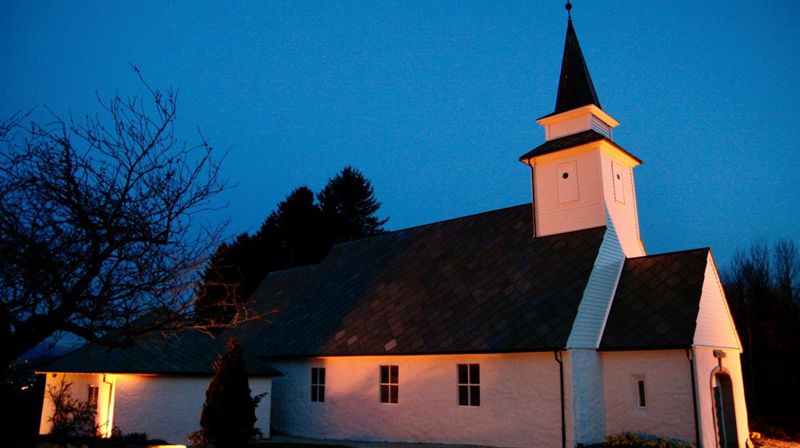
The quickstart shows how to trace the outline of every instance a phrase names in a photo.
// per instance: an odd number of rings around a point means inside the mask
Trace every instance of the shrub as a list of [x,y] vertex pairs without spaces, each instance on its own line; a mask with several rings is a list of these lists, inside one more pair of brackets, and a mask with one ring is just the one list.
[[47,392],[54,405],[54,412],[50,420],[52,426],[50,434],[56,437],[96,437],[98,433],[98,426],[96,422],[96,410],[94,406],[87,402],[73,398],[70,393],[72,383],[64,381],[63,377],[60,383],[48,387]]
[[668,440],[647,435],[626,432],[624,433],[607,436],[606,441],[601,447],[614,448],[693,448],[693,445],[680,441],[672,440]]
[[190,443],[200,447],[235,448],[244,446],[261,433],[253,427],[256,421],[255,409],[261,397],[251,397],[248,379],[240,348],[233,339],[229,339],[225,353],[219,355],[214,364],[214,374],[206,394],[206,400],[202,410],[200,422],[201,429],[189,435]]

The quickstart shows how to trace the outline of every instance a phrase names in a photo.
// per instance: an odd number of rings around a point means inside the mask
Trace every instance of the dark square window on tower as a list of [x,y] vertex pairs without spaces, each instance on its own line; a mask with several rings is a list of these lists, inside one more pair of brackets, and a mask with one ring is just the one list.
[[380,366],[380,376],[379,380],[380,384],[380,403],[398,403],[399,383],[398,374],[399,376],[399,367],[394,365],[386,365],[384,366]]
[[480,364],[458,364],[457,368],[458,386],[458,402],[460,406],[480,406]]
[[311,402],[325,402],[325,368],[315,367],[311,369]]

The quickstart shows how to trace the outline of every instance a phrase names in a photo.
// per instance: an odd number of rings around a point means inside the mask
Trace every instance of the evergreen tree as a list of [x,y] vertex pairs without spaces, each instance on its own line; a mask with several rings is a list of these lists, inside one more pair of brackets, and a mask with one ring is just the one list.
[[273,269],[281,269],[319,262],[327,252],[329,247],[325,242],[321,210],[315,202],[313,191],[306,187],[300,187],[291,192],[285,200],[278,204],[277,210],[269,216],[255,238],[266,241],[272,237],[278,240],[279,259]]
[[268,273],[273,271],[320,262],[335,243],[381,233],[387,220],[374,216],[381,204],[375,198],[372,184],[358,169],[346,167],[329,181],[317,195],[305,186],[297,188],[288,195],[265,220],[257,232],[252,235],[242,234],[234,242],[220,246],[197,286],[196,316],[212,327],[225,324],[230,321]]
[[227,448],[237,448],[245,446],[259,432],[253,427],[256,421],[255,410],[258,399],[251,397],[247,375],[241,349],[233,339],[229,339],[225,352],[219,355],[214,364],[214,374],[206,393],[206,400],[203,407],[200,420],[201,429],[188,437],[194,445],[204,447]]
[[375,197],[371,182],[357,169],[347,166],[333,178],[329,179],[328,184],[317,194],[330,243],[337,243],[384,232],[383,226],[389,218],[381,219],[375,215],[381,204]]

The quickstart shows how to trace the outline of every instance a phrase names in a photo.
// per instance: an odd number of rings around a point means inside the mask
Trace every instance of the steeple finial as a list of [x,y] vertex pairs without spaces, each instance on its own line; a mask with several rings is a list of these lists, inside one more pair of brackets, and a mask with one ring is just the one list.
[[567,0],[565,7],[568,13],[568,20],[572,21],[571,20],[571,12],[572,6],[570,2],[570,0]]
[[601,107],[577,38],[571,19],[571,3],[567,0],[566,7],[568,14],[568,23],[556,103],[555,114],[591,104]]

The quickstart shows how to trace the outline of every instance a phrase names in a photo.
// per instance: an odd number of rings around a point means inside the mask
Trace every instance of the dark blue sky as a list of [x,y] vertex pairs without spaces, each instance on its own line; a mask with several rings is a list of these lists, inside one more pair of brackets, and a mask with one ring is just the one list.
[[[43,104],[64,115],[98,111],[95,95],[143,93],[129,64],[138,65],[152,86],[180,88],[179,123],[183,136],[195,140],[195,126],[218,148],[230,150],[223,172],[236,186],[222,197],[232,221],[230,232],[252,231],[292,188],[305,184],[316,190],[347,163],[363,170],[373,183],[392,230],[531,201],[529,171],[516,158],[543,141],[543,132],[534,120],[553,111],[566,22],[563,0],[542,2],[366,2],[73,2],[3,1],[0,11],[0,117]],[[800,2],[644,1],[589,2],[576,0],[573,21],[604,110],[620,121],[614,140],[646,162],[635,172],[642,234],[648,253],[711,246],[723,267],[736,249],[746,247],[753,238],[800,240],[800,164],[798,157],[800,82]]]

